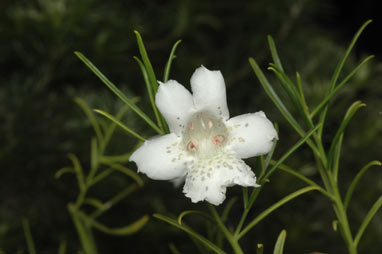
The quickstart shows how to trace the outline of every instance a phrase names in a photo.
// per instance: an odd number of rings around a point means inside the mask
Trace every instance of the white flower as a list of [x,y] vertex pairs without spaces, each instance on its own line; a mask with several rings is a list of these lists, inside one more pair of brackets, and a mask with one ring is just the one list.
[[278,139],[275,128],[262,111],[255,113],[245,114],[229,119],[229,111],[227,106],[225,85],[223,77],[220,71],[211,71],[202,66],[194,72],[191,78],[192,94],[175,80],[171,80],[165,83],[160,83],[156,97],[156,104],[168,124],[171,133],[166,135],[154,137],[148,140],[132,154],[130,160],[137,164],[139,172],[145,173],[148,177],[158,180],[172,180],[185,178],[184,193],[194,202],[205,200],[215,205],[221,204],[225,198],[226,188],[236,184],[240,185],[257,187],[255,175],[248,165],[244,163],[243,159],[268,153],[271,149],[274,139]]

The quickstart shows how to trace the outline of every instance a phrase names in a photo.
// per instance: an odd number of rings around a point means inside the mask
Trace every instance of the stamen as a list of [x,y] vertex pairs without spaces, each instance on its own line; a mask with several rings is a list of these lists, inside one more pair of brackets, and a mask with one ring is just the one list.
[[213,137],[212,139],[213,143],[217,146],[219,146],[224,142],[225,138],[225,136],[220,134],[218,135]]
[[197,151],[197,144],[195,142],[191,141],[187,144],[187,150],[192,151]]
[[213,126],[213,124],[211,120],[209,120],[208,123],[208,127],[211,129]]
[[190,130],[194,130],[194,123],[192,122],[190,122],[189,127]]

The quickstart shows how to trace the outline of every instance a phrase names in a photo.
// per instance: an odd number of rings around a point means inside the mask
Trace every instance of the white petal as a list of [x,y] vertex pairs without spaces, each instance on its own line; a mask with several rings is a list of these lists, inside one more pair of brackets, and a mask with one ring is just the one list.
[[272,123],[266,117],[264,113],[261,111],[256,113],[246,114],[235,117],[227,121],[227,126],[230,132],[230,137],[227,145],[234,151],[235,151],[240,158],[247,158],[264,154],[268,153],[271,149],[273,144],[273,139],[278,138],[277,133]]
[[130,160],[135,162],[138,168],[138,172],[141,172],[145,174],[149,177],[156,180],[169,180],[180,177],[185,176],[186,172],[186,163],[188,159],[178,143],[182,140],[173,133],[162,136],[157,136],[147,141],[131,155]]
[[188,173],[183,191],[187,197],[191,198],[192,202],[197,202],[205,200],[212,204],[217,205],[221,204],[224,200],[227,187],[237,184],[244,186],[250,186],[257,187],[255,174],[251,170],[242,160],[237,158],[234,154],[223,153],[211,159],[201,160],[195,161]]
[[203,66],[197,68],[191,78],[191,87],[192,89],[195,107],[199,111],[204,110],[209,111],[219,118],[226,120],[229,118],[229,111],[227,106],[226,93],[226,89],[224,79],[220,71],[211,71]]
[[169,126],[171,132],[176,133],[179,137],[183,129],[192,113],[193,107],[193,99],[191,93],[185,88],[176,81],[171,79],[169,82],[163,83],[159,82],[160,84],[155,98],[157,107],[164,117]]

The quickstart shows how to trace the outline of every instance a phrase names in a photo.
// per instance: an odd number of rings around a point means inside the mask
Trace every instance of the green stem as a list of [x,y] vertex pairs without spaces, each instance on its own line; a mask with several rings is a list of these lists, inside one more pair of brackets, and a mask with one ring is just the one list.
[[234,234],[236,238],[237,235],[238,236],[244,224],[245,220],[246,219],[248,214],[251,209],[252,206],[260,192],[262,188],[262,186],[259,187],[254,189],[251,195],[249,200],[249,204],[247,206],[244,210],[242,216],[236,229]]
[[217,212],[214,206],[208,204],[208,207],[212,215],[216,221],[218,225],[218,226],[225,236],[230,244],[231,244],[232,250],[233,248],[235,254],[244,254],[244,253],[240,246],[238,242],[238,239],[231,234],[225,226],[223,222]]
[[354,242],[349,223],[345,207],[343,203],[338,189],[338,185],[336,183],[332,174],[328,174],[328,178],[330,182],[331,187],[334,198],[333,207],[341,227],[343,233],[342,236],[344,240],[347,245],[349,252],[349,254],[357,254],[357,251],[355,242]]

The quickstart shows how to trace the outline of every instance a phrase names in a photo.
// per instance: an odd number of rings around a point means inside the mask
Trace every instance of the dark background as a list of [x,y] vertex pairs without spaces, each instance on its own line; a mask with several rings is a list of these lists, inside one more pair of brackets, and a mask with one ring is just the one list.
[[[139,54],[133,30],[137,30],[141,33],[158,78],[161,79],[164,66],[173,43],[179,39],[183,40],[178,49],[170,77],[187,86],[194,69],[202,64],[208,68],[221,70],[226,80],[228,100],[232,116],[244,113],[264,110],[269,118],[280,125],[280,142],[274,158],[279,158],[298,138],[265,94],[248,64],[247,57],[254,57],[264,69],[271,60],[266,38],[269,33],[273,36],[287,72],[293,77],[297,70],[301,74],[309,105],[313,108],[324,94],[332,73],[358,28],[368,19],[375,20],[362,35],[345,67],[344,75],[353,69],[362,59],[371,54],[377,55],[344,88],[336,98],[329,113],[325,134],[328,145],[347,109],[354,100],[361,100],[368,105],[357,114],[346,132],[340,171],[340,183],[344,190],[361,167],[373,159],[381,159],[382,107],[381,23],[376,1],[261,0],[253,1],[148,1],[53,0],[25,1],[0,1],[0,249],[8,253],[22,252],[26,247],[21,222],[22,217],[29,219],[38,253],[55,253],[60,243],[66,240],[69,253],[74,253],[80,248],[76,233],[66,207],[78,195],[74,176],[66,175],[59,180],[54,179],[55,171],[71,164],[65,154],[76,153],[84,164],[88,166],[90,139],[93,133],[89,122],[73,100],[77,96],[82,98],[93,108],[99,108],[115,113],[123,105],[72,53],[77,50],[82,52],[98,66],[114,83],[131,97],[141,97],[139,104],[147,113],[150,109],[143,80],[133,56]],[[266,252],[270,254],[278,234],[283,228],[288,230],[286,253],[309,253],[316,251],[327,253],[347,253],[341,238],[330,226],[335,216],[328,200],[317,193],[309,193],[282,207],[262,222],[241,242],[247,253],[254,253],[256,243],[264,243]],[[146,185],[105,215],[104,222],[112,226],[126,225],[143,215],[157,212],[174,215],[188,209],[206,209],[203,204],[193,204],[169,183],[145,179]],[[114,237],[95,232],[100,253],[169,253],[168,244],[172,242],[184,253],[198,253],[187,235],[152,218],[147,226],[136,235],[125,237]],[[382,174],[380,168],[372,168],[363,178],[355,193],[349,212],[354,233],[374,201],[382,194]],[[304,184],[297,180],[281,172],[275,174],[258,199],[251,217]],[[380,211],[372,221],[359,245],[359,253],[382,253],[382,215]],[[302,147],[288,160],[287,164],[319,182],[309,149]],[[128,179],[113,177],[90,194],[105,200],[110,193],[132,182]],[[129,136],[119,129],[113,140],[113,146],[108,153],[121,154],[131,149]],[[148,137],[154,133],[130,112],[123,121]],[[232,210],[232,224],[241,213],[241,205],[239,201]],[[228,198],[240,194],[240,187],[228,188]],[[266,71],[275,88],[283,96],[277,81]],[[189,218],[201,232],[203,228],[201,220]],[[254,158],[247,163],[254,166]]]

